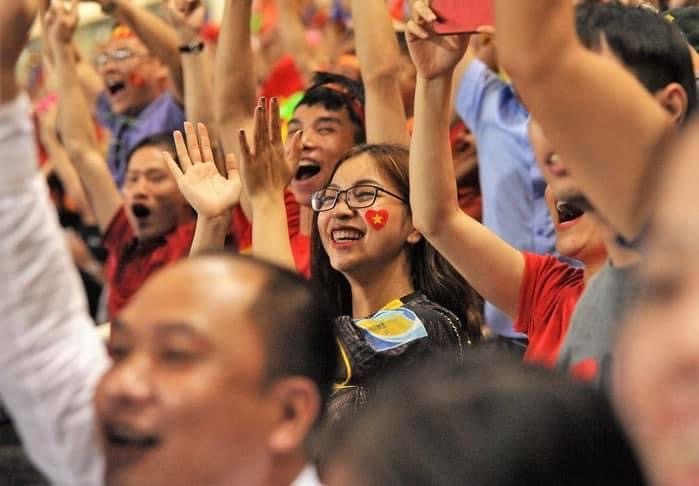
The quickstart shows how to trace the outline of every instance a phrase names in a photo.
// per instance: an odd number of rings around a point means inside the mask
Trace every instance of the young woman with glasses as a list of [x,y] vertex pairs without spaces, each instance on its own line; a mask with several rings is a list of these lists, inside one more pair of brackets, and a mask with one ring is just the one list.
[[[459,361],[469,345],[479,340],[481,320],[479,297],[458,274],[413,227],[409,203],[408,150],[404,147],[389,145],[363,145],[353,149],[338,161],[323,189],[312,195],[312,206],[315,211],[311,247],[312,277],[327,295],[342,356],[336,391],[330,405],[330,421],[343,417],[348,409],[356,409],[366,402],[368,391],[382,371],[415,363],[437,353],[447,353]],[[288,238],[283,194],[302,156],[301,152],[285,155],[281,135],[277,101],[272,99],[269,120],[266,105],[262,99],[255,112],[255,136],[250,144],[241,130],[240,139],[242,156],[238,166],[243,185],[250,199],[253,218],[253,255],[293,268],[294,263]],[[207,192],[205,199],[213,204],[217,198],[216,184],[197,179],[197,190]],[[213,181],[222,178],[212,169],[209,178]],[[199,149],[190,143],[190,151]]]

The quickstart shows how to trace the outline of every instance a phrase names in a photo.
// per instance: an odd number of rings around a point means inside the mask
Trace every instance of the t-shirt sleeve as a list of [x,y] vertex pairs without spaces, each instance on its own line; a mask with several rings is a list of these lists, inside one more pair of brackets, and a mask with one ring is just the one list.
[[124,207],[122,206],[116,213],[108,227],[105,233],[103,243],[108,252],[118,252],[123,244],[133,238],[134,234],[126,216]]
[[474,58],[468,67],[461,81],[456,100],[456,111],[464,122],[471,130],[475,134],[480,130],[483,114],[484,101],[489,96],[494,96],[507,86],[496,74],[489,70],[484,63]]
[[549,255],[539,255],[524,251],[525,263],[525,269],[519,298],[518,317],[514,324],[514,329],[518,332],[529,334],[534,332],[533,326],[544,324],[539,317],[543,311],[557,295],[558,291],[572,280],[579,278],[579,270],[560,261],[556,257]]

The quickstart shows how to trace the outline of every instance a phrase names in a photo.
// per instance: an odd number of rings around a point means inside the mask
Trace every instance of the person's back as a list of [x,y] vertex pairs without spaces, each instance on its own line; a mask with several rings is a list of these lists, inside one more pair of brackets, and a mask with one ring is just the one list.
[[368,410],[338,436],[332,448],[327,480],[329,486],[367,485],[440,485],[534,486],[643,485],[644,480],[631,448],[606,399],[595,391],[539,369],[523,367],[520,363],[494,360],[492,354],[480,355],[473,353],[462,364],[439,362],[386,379],[372,409]]

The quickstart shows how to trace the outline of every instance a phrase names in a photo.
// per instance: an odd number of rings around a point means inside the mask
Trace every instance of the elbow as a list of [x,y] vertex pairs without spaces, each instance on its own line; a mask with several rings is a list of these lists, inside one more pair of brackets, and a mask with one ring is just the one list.
[[[428,240],[438,239],[448,225],[449,217],[445,218],[431,213],[439,213],[436,211],[433,212],[414,210],[412,218],[413,225],[418,232]],[[447,213],[441,212],[442,215]]]

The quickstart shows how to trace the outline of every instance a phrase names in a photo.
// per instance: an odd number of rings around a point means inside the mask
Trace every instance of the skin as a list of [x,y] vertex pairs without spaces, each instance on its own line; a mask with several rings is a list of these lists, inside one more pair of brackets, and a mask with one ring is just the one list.
[[[270,383],[264,378],[265,348],[253,317],[247,312],[265,277],[247,266],[210,258],[189,261],[169,267],[149,281],[113,323],[108,347],[115,364],[102,378],[96,391],[95,404],[107,460],[106,481],[109,485],[140,484],[146,478],[149,485],[288,485],[306,464],[300,445],[318,413],[319,395],[306,383],[292,385],[301,378],[281,378]],[[113,440],[114,433],[135,438],[154,437],[155,446],[120,445]],[[303,402],[313,404],[302,414],[289,391],[303,390]]]
[[[100,53],[109,52],[121,48],[129,48],[133,53],[132,57],[123,61],[114,61],[110,59],[106,64],[98,67],[98,72],[103,79],[105,86],[114,81],[125,82],[126,88],[112,95],[107,88],[106,93],[113,111],[118,114],[136,113],[156,99],[163,91],[167,78],[167,70],[162,64],[150,55],[145,45],[135,37],[128,38],[112,38],[100,49]],[[134,78],[142,80],[142,86],[137,86],[132,82]]]
[[695,122],[661,166],[668,168],[660,175],[662,182],[657,196],[658,201],[646,247],[644,264],[639,275],[643,293],[636,309],[628,319],[618,345],[614,373],[614,397],[621,416],[637,445],[654,484],[662,486],[687,486],[699,483],[699,368],[699,262],[696,257],[696,243],[699,239],[699,225],[695,218],[688,217],[687,211],[696,201],[696,182],[699,172],[691,156],[699,150],[696,135],[699,128]]
[[356,129],[346,109],[339,111],[329,111],[321,105],[308,106],[304,105],[298,107],[288,125],[289,138],[287,143],[291,142],[293,134],[300,130],[304,131],[301,137],[302,149],[300,163],[302,167],[306,162],[320,166],[320,172],[311,178],[300,181],[293,178],[290,188],[301,206],[310,207],[311,194],[320,189],[327,180],[334,165],[341,155],[355,145],[354,137]]
[[[123,189],[123,196],[127,217],[137,237],[143,241],[151,240],[167,233],[179,225],[192,219],[192,211],[178,188],[176,181],[162,156],[163,147],[155,146],[145,146],[134,152],[130,159]],[[144,218],[135,217],[133,208],[135,204],[146,206],[150,210],[150,214]]]
[[[421,237],[413,227],[408,206],[392,196],[379,192],[375,204],[369,208],[355,209],[349,208],[342,196],[332,210],[318,213],[318,228],[323,246],[329,257],[331,266],[346,277],[352,289],[354,317],[362,317],[378,310],[389,301],[409,293],[413,290],[410,282],[407,255],[405,248],[406,243],[416,243]],[[381,187],[396,194],[400,194],[398,188],[380,172],[371,156],[366,153],[342,163],[328,187],[343,190],[363,182]],[[364,235],[360,240],[349,243],[337,243],[332,240],[332,231],[341,228],[353,228]],[[367,211],[387,210],[389,216],[385,226],[377,231],[366,220]]]

